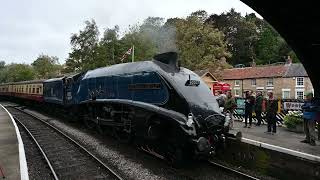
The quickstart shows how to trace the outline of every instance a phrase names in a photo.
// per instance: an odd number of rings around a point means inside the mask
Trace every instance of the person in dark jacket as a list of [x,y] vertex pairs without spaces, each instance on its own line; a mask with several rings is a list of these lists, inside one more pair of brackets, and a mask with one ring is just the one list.
[[316,115],[317,115],[315,102],[313,100],[313,95],[312,93],[308,93],[307,95],[306,93],[306,100],[304,104],[301,107],[303,111],[304,126],[304,130],[306,137],[306,139],[300,142],[306,143],[310,143],[310,145],[314,146],[316,145],[315,140],[316,139],[315,126]]
[[266,108],[266,112],[267,128],[267,132],[265,133],[272,133],[270,134],[276,133],[276,124],[277,120],[276,115],[278,108],[278,101],[274,99],[273,92],[268,92],[268,98]]
[[[255,101],[255,99],[252,95],[250,91],[246,91],[245,96],[245,126],[243,127],[247,128],[245,127],[251,128],[252,122],[252,114]],[[247,126],[248,122],[247,121],[249,117],[249,126]]]
[[235,98],[232,96],[231,91],[229,91],[227,92],[227,96],[224,106],[224,112],[229,112],[230,117],[231,119],[230,118],[229,128],[232,129],[233,129],[233,112],[236,108],[237,106]]
[[262,119],[261,112],[262,114],[262,109],[263,99],[262,94],[261,92],[257,92],[256,100],[255,105],[255,112],[257,120],[257,124],[255,125],[260,126],[261,124]]

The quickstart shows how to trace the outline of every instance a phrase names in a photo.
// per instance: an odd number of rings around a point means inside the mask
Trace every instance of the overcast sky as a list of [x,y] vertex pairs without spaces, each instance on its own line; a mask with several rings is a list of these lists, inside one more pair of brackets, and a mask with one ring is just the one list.
[[12,0],[1,0],[0,5],[0,60],[4,60],[7,63],[17,62],[22,63],[30,63],[34,61],[39,54],[47,54],[51,56],[58,56],[60,63],[64,63],[70,51],[70,37],[72,33],[77,33],[84,25],[85,20],[95,19],[101,32],[106,28],[118,25],[123,32],[128,26],[142,21],[149,16],[162,17],[166,18],[175,17],[184,17],[197,10],[206,10],[209,14],[225,12],[233,8],[245,15],[245,14],[254,12],[252,9],[238,0],[50,0]]

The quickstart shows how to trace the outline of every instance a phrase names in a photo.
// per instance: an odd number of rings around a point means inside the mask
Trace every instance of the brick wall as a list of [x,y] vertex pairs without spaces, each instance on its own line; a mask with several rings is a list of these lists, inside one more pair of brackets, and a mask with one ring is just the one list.
[[304,77],[304,87],[296,87],[296,77],[284,78],[280,77],[278,78],[273,78],[273,86],[267,86],[267,84],[268,78],[262,78],[256,79],[256,85],[252,85],[252,79],[249,79],[239,80],[239,86],[235,86],[235,80],[225,80],[223,81],[231,85],[232,93],[234,96],[236,91],[238,91],[240,96],[242,96],[242,92],[246,91],[247,90],[252,90],[253,92],[260,91],[262,91],[266,96],[267,91],[272,91],[277,98],[282,98],[283,93],[283,89],[285,91],[289,91],[290,93],[289,99],[295,99],[296,97],[296,91],[303,91],[304,93],[308,92],[312,92],[313,88],[310,80],[308,77]]

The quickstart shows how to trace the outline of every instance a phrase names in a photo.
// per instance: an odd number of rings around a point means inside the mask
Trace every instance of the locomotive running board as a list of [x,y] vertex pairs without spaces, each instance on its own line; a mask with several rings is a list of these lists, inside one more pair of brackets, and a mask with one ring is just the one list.
[[121,127],[119,126],[124,126],[124,123],[120,122],[115,122],[115,121],[111,119],[95,118],[91,118],[85,117],[85,119],[89,120],[96,123],[96,124],[110,126],[117,126]]

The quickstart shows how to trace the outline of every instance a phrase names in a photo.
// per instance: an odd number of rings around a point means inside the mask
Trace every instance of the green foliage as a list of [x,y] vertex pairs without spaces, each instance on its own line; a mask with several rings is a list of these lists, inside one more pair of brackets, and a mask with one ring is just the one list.
[[111,29],[107,28],[104,32],[103,36],[101,40],[97,49],[97,54],[98,54],[97,58],[99,59],[98,61],[99,63],[97,67],[101,67],[103,66],[115,64],[119,63],[117,58],[121,56],[121,53],[119,49],[121,44],[120,45],[119,36],[119,28],[120,27],[116,26],[115,27]]
[[256,17],[255,14],[249,14],[244,17],[233,9],[232,8],[229,12],[220,14],[221,15],[214,14],[209,17],[206,21],[206,23],[211,24],[216,27],[224,33],[228,44],[228,50],[233,54],[230,61],[232,65],[241,64],[250,65],[251,61],[256,61],[257,64],[267,64],[281,61],[285,61],[287,56],[290,55],[294,61],[294,62],[298,62],[298,58],[280,35],[265,21]]
[[0,70],[4,68],[6,63],[4,62],[6,61],[0,61]]
[[296,128],[297,125],[302,125],[303,123],[302,113],[300,112],[290,112],[292,113],[288,113],[284,118],[284,124],[285,124],[287,128],[291,128],[292,129]]
[[220,31],[209,24],[202,23],[206,17],[206,13],[202,11],[198,11],[189,16],[185,19],[180,20],[176,22],[177,34],[177,44],[182,65],[193,70],[200,69],[213,69],[217,68],[219,64],[223,64],[226,63],[225,59],[231,57],[231,54],[227,50],[227,45],[224,39],[224,34]]
[[85,26],[84,30],[80,30],[79,33],[71,35],[71,41],[72,51],[73,52],[69,53],[69,57],[66,61],[67,69],[70,71],[84,71],[95,68],[101,64],[101,62],[97,61],[102,59],[98,58],[97,57],[97,50],[99,39],[99,31],[95,21],[91,20],[92,21],[85,21],[86,26]]
[[[156,48],[155,44],[152,40],[150,35],[146,30],[148,29],[144,29],[143,25],[139,27],[140,26],[136,25],[132,27],[131,27],[129,31],[124,36],[121,40],[121,47],[122,45],[121,51],[123,55],[128,49],[134,45],[135,49],[134,55],[135,61],[150,59],[156,54]],[[133,57],[129,56],[123,61],[126,62],[131,62]],[[121,58],[120,56],[119,59]]]
[[58,58],[54,56],[51,57],[47,55],[40,55],[32,64],[33,67],[37,74],[37,78],[40,79],[46,79],[50,78],[55,77],[60,73],[62,67],[59,65]]
[[10,64],[0,69],[0,82],[3,83],[10,82],[14,82],[30,80],[34,79],[36,74],[32,66],[25,64]]

